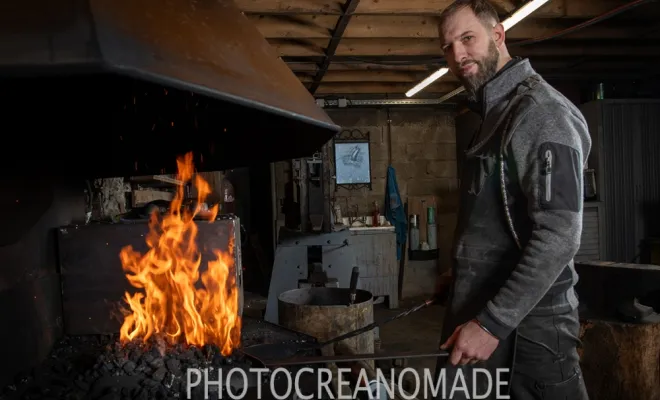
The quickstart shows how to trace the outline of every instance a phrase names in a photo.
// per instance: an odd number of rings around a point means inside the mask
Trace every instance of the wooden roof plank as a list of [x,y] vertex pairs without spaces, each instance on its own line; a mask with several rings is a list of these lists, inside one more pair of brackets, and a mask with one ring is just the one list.
[[[346,29],[342,38],[439,38],[437,17],[429,16],[416,16],[358,15],[353,17]],[[334,27],[337,22],[338,16],[325,15],[299,15],[295,16],[283,15],[251,15],[250,17],[265,38],[298,38],[302,39],[329,38]],[[507,40],[522,40],[539,38],[554,34],[573,26],[577,22],[562,20],[532,19],[522,21],[507,32]],[[638,38],[646,29],[642,24],[609,26],[605,24],[597,24],[567,35],[562,38],[589,39],[607,39]]]
[[[426,65],[408,65],[402,64],[394,65],[360,62],[350,63],[333,61],[329,67],[329,71],[406,71],[428,73],[432,72],[433,68]],[[295,72],[314,72],[318,70],[318,66],[316,62],[299,62],[297,63],[293,62],[288,64],[290,69]]]
[[[246,13],[269,14],[341,14],[342,1],[332,0],[234,0],[239,8]],[[600,15],[626,3],[626,0],[552,0],[534,13],[534,17],[555,18],[588,18]],[[356,10],[354,14],[388,14],[411,15],[438,15],[454,0],[364,0]],[[513,10],[513,1],[496,1],[497,8],[505,15]]]
[[261,14],[296,14],[300,13],[305,14],[341,14],[343,1],[337,0],[233,0],[236,4],[243,12]]
[[[595,41],[588,42],[582,41],[552,41],[531,46],[515,47],[510,48],[511,54],[525,57],[530,56],[557,56],[562,57],[583,55],[588,56],[610,56],[645,57],[659,52],[660,46],[653,41],[633,46],[621,43],[617,45],[611,40],[607,42]],[[342,40],[337,49],[336,55],[357,57],[364,56],[423,56],[442,57],[439,40],[435,39],[363,39],[347,38]],[[279,39],[272,39],[268,41],[277,49],[281,56],[323,56],[327,40],[323,39],[287,40]]]
[[263,15],[252,14],[247,16],[255,25],[264,37],[269,38],[330,38],[332,35],[332,31],[338,21],[339,15]]
[[[409,66],[405,65],[381,65],[382,69],[367,69],[364,64],[349,64],[333,63],[322,82],[358,82],[365,81],[408,82],[418,82],[435,69],[422,65]],[[531,62],[533,67],[538,71],[544,73],[560,74],[568,72],[585,76],[601,73],[626,73],[630,71],[645,71],[650,69],[649,65],[655,65],[647,61],[630,61],[614,58],[607,60],[552,59],[532,58]],[[309,82],[317,69],[316,64],[312,63],[289,64],[289,66],[296,75],[300,76],[302,81]],[[455,77],[450,73],[441,78],[445,81],[456,81]]]
[[[359,70],[355,71],[328,71],[324,77],[321,83],[328,83],[341,82],[345,83],[354,82],[354,83],[369,82],[412,83],[417,82],[425,77],[423,73],[407,71],[394,71],[390,70],[378,71]],[[311,82],[314,76],[308,72],[304,72],[298,74],[301,81],[306,82]],[[451,81],[455,79],[448,79],[447,81]]]

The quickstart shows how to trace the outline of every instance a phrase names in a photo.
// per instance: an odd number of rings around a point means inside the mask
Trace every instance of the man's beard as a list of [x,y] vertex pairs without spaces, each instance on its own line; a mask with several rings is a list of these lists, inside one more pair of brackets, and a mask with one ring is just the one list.
[[482,87],[491,80],[496,73],[499,60],[499,52],[494,41],[491,40],[489,46],[488,53],[484,59],[480,60],[471,60],[463,63],[458,67],[461,67],[468,63],[473,62],[477,64],[477,74],[466,76],[461,76],[460,79],[465,88],[470,101],[477,101],[477,94]]

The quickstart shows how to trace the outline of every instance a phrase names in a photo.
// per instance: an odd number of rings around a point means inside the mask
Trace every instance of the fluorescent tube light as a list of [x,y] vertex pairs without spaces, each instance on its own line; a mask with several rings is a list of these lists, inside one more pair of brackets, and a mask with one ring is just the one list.
[[[513,15],[501,23],[506,31],[548,2],[550,0],[532,0],[516,11]],[[411,97],[444,75],[448,72],[448,68],[441,68],[425,79],[413,88],[409,90],[406,94],[407,97]]]
[[532,0],[516,11],[513,15],[502,22],[504,27],[505,31],[508,30],[516,24],[528,16],[550,0]]
[[450,69],[442,67],[444,68],[441,68],[425,79],[413,88],[406,92],[406,97],[411,97],[421,90],[427,86],[447,73]]

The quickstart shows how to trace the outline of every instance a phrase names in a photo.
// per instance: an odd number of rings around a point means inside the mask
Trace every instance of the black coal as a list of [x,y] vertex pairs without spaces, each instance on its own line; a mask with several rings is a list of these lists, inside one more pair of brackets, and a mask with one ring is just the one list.
[[[257,361],[246,356],[240,350],[225,358],[216,346],[208,345],[200,348],[183,344],[169,345],[160,337],[154,336],[146,343],[137,341],[122,345],[117,335],[67,336],[56,345],[48,358],[38,367],[17,377],[14,383],[0,393],[0,400],[144,400],[161,399],[170,400],[187,399],[186,372],[189,368],[209,368],[211,372],[220,369],[241,368],[245,369],[262,367]],[[275,331],[267,324],[252,324],[245,326],[242,336],[242,346],[270,343],[289,343],[306,341],[287,331],[281,332]],[[191,399],[204,399],[204,389],[202,385],[193,388]],[[233,392],[240,392],[244,383],[240,378],[231,384]],[[210,394],[210,398],[219,398],[216,392]],[[264,374],[262,379],[267,380],[269,375]]]
[[130,343],[125,346],[119,343],[118,337],[105,335],[86,337],[68,337],[60,342],[46,361],[37,369],[19,376],[16,383],[7,388],[3,394],[3,399],[87,399],[119,400],[132,399],[171,399],[184,398],[186,373],[188,368],[221,368],[225,366],[250,368],[254,366],[252,361],[239,355],[223,356],[215,345],[198,348],[193,346],[179,345],[164,347],[162,340],[155,340],[146,344],[139,342]]

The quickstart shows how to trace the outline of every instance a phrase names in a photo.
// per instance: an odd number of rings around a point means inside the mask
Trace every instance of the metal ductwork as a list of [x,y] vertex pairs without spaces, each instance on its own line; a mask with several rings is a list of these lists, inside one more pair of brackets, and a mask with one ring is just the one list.
[[0,4],[0,89],[5,145],[1,164],[5,174],[31,173],[104,177],[175,172],[177,155],[193,150],[199,170],[218,170],[311,155],[330,139],[339,129],[254,26],[230,0],[32,0]]

